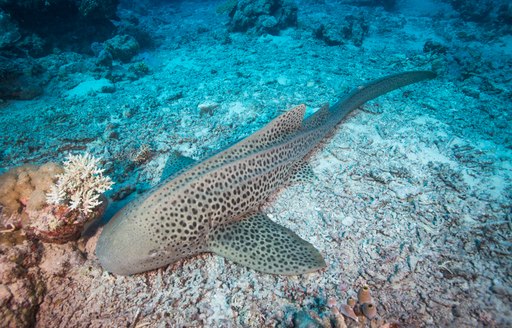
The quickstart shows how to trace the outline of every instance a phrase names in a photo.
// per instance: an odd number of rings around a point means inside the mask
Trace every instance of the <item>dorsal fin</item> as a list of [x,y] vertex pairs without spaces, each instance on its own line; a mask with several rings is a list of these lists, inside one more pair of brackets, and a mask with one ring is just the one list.
[[304,104],[301,104],[282,114],[273,120],[262,129],[243,141],[263,144],[267,146],[275,143],[281,141],[301,128],[306,108]]
[[[213,170],[226,164],[232,162],[269,147],[285,140],[301,128],[306,106],[303,104],[297,106],[275,118],[262,129],[202,162],[202,163],[186,172],[180,183],[183,184],[191,180],[194,176],[201,175],[208,171]],[[168,177],[165,181],[171,180]]]
[[325,103],[321,108],[306,119],[304,121],[303,125],[303,129],[307,130],[313,128],[317,127],[324,123],[329,115],[329,103]]
[[282,141],[301,128],[305,111],[305,105],[301,104],[280,115],[274,119],[263,128],[252,135],[244,139],[235,145],[235,147],[247,148],[248,150],[253,149],[259,149],[264,148]]
[[285,140],[301,128],[306,107],[303,103],[284,113],[277,117],[260,130],[235,144],[224,151],[214,156],[216,160],[223,164],[243,157],[262,149],[269,147]]
[[180,173],[189,168],[195,163],[194,159],[187,157],[183,155],[177,151],[173,151],[170,155],[167,160],[161,176],[161,181],[169,180],[175,177]]

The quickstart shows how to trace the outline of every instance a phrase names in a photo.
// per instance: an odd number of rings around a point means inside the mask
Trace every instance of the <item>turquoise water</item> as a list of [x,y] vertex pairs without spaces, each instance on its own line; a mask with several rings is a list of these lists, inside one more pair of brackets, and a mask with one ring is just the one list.
[[[150,327],[264,327],[341,326],[341,317],[348,327],[395,325],[406,326],[506,327],[511,324],[511,201],[512,151],[511,124],[512,6],[506,1],[329,1],[80,1],[5,1],[0,1],[0,174],[0,267],[0,327],[40,326],[89,327],[145,326]],[[347,118],[309,161],[315,177],[308,182],[285,186],[260,208],[273,221],[290,229],[321,252],[327,268],[297,277],[263,274],[207,252],[146,273],[124,277],[104,272],[94,252],[101,229],[120,208],[151,190],[171,174],[175,158],[200,161],[261,129],[274,118],[301,103],[309,116],[326,103],[332,104],[354,88],[381,77],[410,70],[432,70],[438,77],[395,91],[367,103]],[[108,206],[96,221],[87,223],[80,239],[63,244],[52,244],[22,237],[47,205],[45,196],[60,170],[39,168],[51,161],[60,165],[71,156],[92,154],[105,175],[115,182],[102,199]],[[378,315],[372,322],[361,312],[358,323],[346,315],[344,305],[364,285],[370,286]]]

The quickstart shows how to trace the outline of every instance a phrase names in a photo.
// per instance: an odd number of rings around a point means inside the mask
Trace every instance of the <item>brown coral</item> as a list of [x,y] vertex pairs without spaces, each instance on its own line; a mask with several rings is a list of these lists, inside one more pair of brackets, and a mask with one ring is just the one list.
[[57,174],[64,172],[62,167],[54,163],[48,163],[41,166],[29,165],[25,165],[11,169],[7,172],[0,176],[0,206],[2,210],[1,214],[5,219],[13,215],[23,214],[25,209],[34,210],[39,210],[45,205],[46,201],[45,195],[49,190],[51,185],[55,182]]
[[370,286],[365,285],[361,287],[358,292],[358,300],[360,304],[371,303],[372,303],[371,291],[369,287]]
[[100,205],[94,208],[91,212],[86,214],[76,210],[71,210],[69,207],[60,205],[51,205],[47,206],[42,210],[30,213],[30,219],[34,223],[24,228],[28,237],[32,239],[38,239],[45,242],[63,244],[70,241],[77,240],[85,229],[87,224],[94,221],[103,215],[107,205],[107,200],[104,196],[100,196]]
[[362,311],[365,316],[370,320],[371,320],[377,316],[376,306],[374,304],[370,303],[364,303],[362,306]]

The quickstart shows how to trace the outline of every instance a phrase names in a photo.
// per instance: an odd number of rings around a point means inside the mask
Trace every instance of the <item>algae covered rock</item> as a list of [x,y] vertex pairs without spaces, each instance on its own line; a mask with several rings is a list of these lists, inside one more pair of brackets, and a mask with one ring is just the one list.
[[20,34],[17,26],[8,14],[1,10],[0,11],[0,48],[12,45],[13,44],[20,39],[21,35]]
[[6,99],[29,100],[34,98],[42,94],[43,90],[41,86],[44,82],[44,74],[45,69],[34,60],[26,58],[12,59],[0,55],[0,99]]
[[[15,42],[16,47],[41,49],[37,57],[41,57],[50,54],[54,48],[69,49],[80,52],[87,52],[90,44],[95,41],[102,42],[113,34],[115,27],[111,20],[115,19],[119,0],[49,0],[45,1],[35,0],[30,1],[0,0],[0,11],[5,14],[0,15],[0,48],[2,48],[1,43],[6,43],[11,45]],[[43,48],[39,47],[42,42],[45,46]]]
[[134,37],[127,35],[116,35],[116,36],[104,42],[104,46],[107,51],[111,53],[113,59],[119,60],[123,62],[128,62],[138,53],[140,48],[138,42]]
[[13,229],[22,227],[29,238],[38,239],[46,242],[57,243],[65,243],[79,238],[86,225],[100,217],[106,209],[107,199],[102,194],[111,187],[112,181],[102,174],[103,170],[99,168],[99,160],[88,154],[82,155],[69,155],[62,167],[54,163],[48,163],[41,166],[27,165],[14,168],[0,176],[0,228]]
[[294,2],[285,0],[262,0],[256,1],[240,0],[237,5],[236,8],[230,11],[230,15],[231,19],[229,27],[230,31],[237,32],[252,32],[258,34],[278,34],[280,30],[297,25],[297,6]]
[[35,245],[29,242],[18,245],[7,245],[0,242],[0,325],[3,327],[31,327],[35,324],[37,309],[43,300],[45,289],[44,283],[39,279],[39,272],[36,265],[40,262],[41,249]]
[[363,16],[357,16],[349,15],[341,20],[343,22],[330,22],[320,25],[314,32],[315,37],[323,41],[330,46],[334,46],[343,44],[350,42],[359,47],[362,46],[364,40],[368,34],[369,30],[369,24]]

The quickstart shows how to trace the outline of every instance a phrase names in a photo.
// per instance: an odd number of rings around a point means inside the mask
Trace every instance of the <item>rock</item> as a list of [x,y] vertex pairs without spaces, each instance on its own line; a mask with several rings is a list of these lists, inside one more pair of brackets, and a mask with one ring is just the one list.
[[455,0],[451,0],[447,2],[449,2],[456,11],[460,14],[461,18],[468,21],[481,22],[487,22],[490,18],[493,11],[493,5],[491,2],[479,1]]
[[91,19],[92,20],[101,20],[107,18],[116,18],[116,13],[117,7],[119,0],[89,0],[87,1],[80,1],[78,8],[80,13],[82,17]]
[[76,86],[70,90],[67,91],[66,95],[69,97],[82,97],[97,93],[111,93],[116,89],[113,83],[107,79],[103,78],[96,80],[88,80],[81,83]]
[[351,40],[353,44],[359,47],[362,46],[363,41],[369,31],[369,25],[366,21],[364,16],[355,17],[355,16],[350,15],[345,18],[345,22],[342,28],[343,37],[348,40]]
[[41,81],[30,72],[37,71],[37,64],[28,59],[23,59],[13,60],[0,56],[0,99],[6,99],[29,100],[34,98],[42,94],[43,90],[40,85]]
[[138,53],[140,48],[138,42],[134,37],[127,35],[116,35],[116,36],[104,42],[104,46],[107,51],[111,53],[113,59],[119,60],[123,62],[128,62]]
[[339,30],[335,24],[322,24],[317,28],[315,29],[314,33],[316,38],[323,41],[328,45],[330,46],[334,46],[343,44],[343,39],[341,34]]
[[448,49],[447,47],[443,45],[438,42],[430,40],[426,41],[423,47],[423,53],[440,54],[446,54]]
[[351,216],[350,216],[346,215],[348,216],[343,216],[341,219],[341,224],[345,226],[352,226],[355,221],[355,219]]
[[19,32],[16,24],[11,18],[8,14],[1,10],[0,11],[0,49],[6,47],[13,45],[17,41],[19,40],[21,36]]
[[21,273],[21,269],[19,268],[17,264],[9,261],[4,261],[0,260],[0,281],[3,283],[11,283],[15,281]]
[[111,53],[107,50],[105,48],[103,44],[98,42],[93,42],[91,45],[91,50],[97,58],[95,62],[96,65],[99,66],[111,67],[112,65],[113,58]]
[[94,235],[89,238],[85,243],[83,251],[89,259],[95,257],[95,251],[97,243],[98,240],[102,230],[102,228],[101,228],[96,231]]
[[235,10],[230,12],[231,20],[229,26],[229,30],[233,32],[251,32],[259,35],[266,34],[278,35],[279,31],[297,25],[297,8],[296,4],[290,1],[282,0],[260,0],[256,1],[242,0],[238,2]]
[[98,42],[93,42],[90,47],[91,51],[93,52],[96,57],[99,56],[100,52],[104,50],[104,47],[102,43]]
[[122,20],[120,24],[117,27],[118,34],[123,35],[127,35],[131,36],[135,38],[139,44],[141,48],[145,48],[154,46],[155,41],[151,34],[140,26],[128,22],[129,18],[126,18],[126,20]]
[[96,65],[100,66],[111,67],[112,65],[113,58],[112,54],[109,51],[103,50],[97,55]]
[[3,284],[0,284],[0,306],[4,306],[12,297],[12,294],[7,286]]
[[74,244],[70,243],[66,244],[59,245],[53,244],[46,244],[44,248],[44,252],[39,267],[42,271],[44,273],[48,275],[57,275],[61,276],[65,274],[70,268],[74,268],[78,267],[83,264],[84,260],[80,257],[78,252],[75,248]]
[[49,42],[38,35],[34,33],[25,36],[16,43],[16,47],[24,50],[31,56],[35,58],[40,58],[46,56],[50,53],[51,48]]
[[357,17],[350,15],[344,18],[341,29],[339,22],[333,23],[321,24],[314,32],[316,38],[324,41],[327,45],[334,46],[343,44],[350,41],[357,46],[361,46],[369,30],[369,25],[363,16]]
[[[54,48],[60,48],[78,52],[87,52],[89,44],[94,41],[104,41],[113,34],[115,27],[112,20],[117,18],[116,13],[119,0],[69,0],[31,1],[1,0],[0,6],[11,19],[0,24],[0,35],[0,39],[11,43],[16,42],[16,49],[34,48],[30,52],[30,56],[42,57],[50,54]],[[25,36],[21,41],[19,35]],[[5,27],[9,33],[4,32]]]
[[219,104],[215,102],[208,101],[198,105],[198,109],[200,110],[200,116],[203,116],[207,114],[210,116],[211,116],[214,114],[214,110],[218,108],[219,106]]
[[26,242],[18,245],[0,245],[0,286],[0,326],[5,327],[29,327],[34,326],[37,309],[42,302],[45,288],[44,284],[40,278],[38,269],[35,267],[38,262],[40,248],[34,244]]
[[273,16],[268,16],[264,15],[266,16],[262,16],[260,20],[261,20],[261,26],[266,30],[270,31],[274,29],[275,29],[278,24],[278,23],[277,19]]

